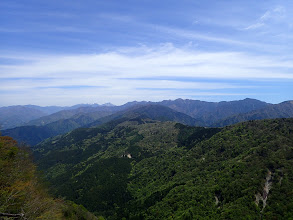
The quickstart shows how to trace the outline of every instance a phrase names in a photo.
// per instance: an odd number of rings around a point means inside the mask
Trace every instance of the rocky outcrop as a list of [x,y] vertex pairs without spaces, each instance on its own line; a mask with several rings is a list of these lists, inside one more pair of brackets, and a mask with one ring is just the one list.
[[271,171],[269,169],[266,177],[266,179],[265,184],[263,188],[263,192],[262,193],[258,193],[255,195],[256,199],[255,202],[258,207],[260,201],[262,201],[263,205],[261,212],[263,211],[266,206],[269,193],[270,190],[272,186],[272,179],[273,179],[272,177],[273,175]]

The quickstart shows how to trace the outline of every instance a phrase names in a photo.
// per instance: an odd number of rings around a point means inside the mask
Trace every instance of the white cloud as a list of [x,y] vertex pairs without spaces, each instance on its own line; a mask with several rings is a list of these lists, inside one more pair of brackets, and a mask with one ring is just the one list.
[[272,14],[270,11],[266,11],[259,19],[259,20],[264,21],[269,20],[267,19],[271,18]]
[[236,79],[241,78],[292,78],[292,75],[273,70],[261,69],[264,68],[293,68],[292,61],[275,57],[258,56],[234,52],[204,52],[191,50],[187,48],[177,48],[168,43],[157,48],[139,47],[130,49],[97,54],[71,55],[41,56],[38,60],[37,56],[34,56],[35,61],[29,64],[11,65],[4,65],[0,66],[0,78],[14,78],[43,77],[72,79],[81,78],[79,79],[90,78],[110,79],[121,78],[143,78],[160,76],[169,77],[181,76],[182,77],[192,77],[207,78],[211,77],[222,78],[232,78]]
[[248,30],[250,30],[257,29],[265,25],[263,24],[265,23],[261,23],[260,22],[253,24],[243,29]]
[[271,10],[267,10],[262,16],[260,16],[256,22],[256,23],[250,25],[244,28],[244,30],[252,30],[261,28],[267,26],[272,24],[270,23],[281,22],[287,22],[286,17],[286,12],[285,8],[281,6],[277,6]]
[[[240,84],[241,80],[255,79],[259,80],[276,79],[293,79],[293,74],[281,71],[284,69],[288,70],[293,68],[291,60],[272,57],[258,56],[233,52],[204,52],[192,50],[188,48],[176,48],[171,43],[157,47],[150,47],[126,48],[111,52],[96,54],[73,55],[23,56],[31,62],[27,64],[0,65],[0,97],[4,104],[12,100],[19,104],[23,102],[30,103],[72,104],[73,100],[80,100],[74,102],[106,102],[111,101],[118,104],[133,100],[153,100],[172,99],[181,97],[190,98],[197,96],[214,96],[233,95],[227,90],[245,89],[250,90],[251,85]],[[230,83],[224,81],[233,79],[238,81],[238,83]],[[211,79],[211,82],[204,82],[198,79]],[[213,79],[222,79],[222,82],[213,82]],[[21,59],[20,54],[14,58]]]
[[245,46],[257,46],[259,47],[260,45],[256,43],[248,42],[241,41],[228,38],[220,37],[216,36],[212,36],[205,33],[201,33],[193,31],[177,28],[172,28],[164,26],[156,25],[152,25],[153,29],[157,30],[158,31],[168,33],[169,35],[173,35],[189,39],[200,40],[214,42],[232,45]]
[[205,97],[236,96],[240,95],[245,96],[251,96],[252,94],[248,92],[246,93],[213,92],[207,92],[203,91],[193,92],[181,90],[177,90],[173,92],[166,90],[135,90],[129,89],[121,90],[120,88],[108,89],[91,88],[79,90],[66,90],[55,88],[42,89],[44,90],[36,89],[30,89],[23,91],[19,92],[15,92],[8,95],[0,92],[1,104],[5,103],[5,105],[25,104],[32,103],[30,104],[47,105],[56,105],[67,106],[79,103],[98,103],[100,104],[109,102],[109,101],[115,104],[123,104],[130,101],[161,101],[165,99],[170,99],[185,98],[194,99],[194,97],[202,97],[203,100]]

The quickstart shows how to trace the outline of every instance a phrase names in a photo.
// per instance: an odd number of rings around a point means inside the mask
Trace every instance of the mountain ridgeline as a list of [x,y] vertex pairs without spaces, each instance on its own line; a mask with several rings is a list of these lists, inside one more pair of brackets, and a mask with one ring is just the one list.
[[293,117],[293,101],[288,101],[278,104],[274,105],[270,105],[265,108],[263,108],[249,112],[231,116],[221,121],[216,122],[218,123],[212,124],[215,126],[220,126],[220,127],[234,124],[245,121],[254,120],[266,119],[283,118],[289,118]]
[[17,141],[26,143],[30,145],[36,145],[47,138],[66,133],[80,127],[90,127],[100,125],[109,121],[123,117],[132,117],[136,115],[144,115],[151,119],[163,121],[175,121],[184,124],[193,126],[216,127],[220,127],[240,122],[254,119],[258,119],[292,117],[293,106],[291,101],[274,105],[252,99],[246,99],[238,101],[224,102],[215,103],[192,100],[177,99],[173,101],[151,102],[131,102],[121,106],[106,105],[98,106],[100,105],[88,106],[80,105],[45,116],[27,122],[25,126],[2,130],[2,134],[14,137]]
[[32,105],[26,105],[22,106],[18,105],[17,106],[1,107],[0,110],[0,128],[3,130],[21,126],[30,125],[45,125],[49,123],[54,122],[61,119],[67,119],[78,114],[82,114],[91,112],[98,111],[110,112],[115,111],[115,108],[119,109],[119,107],[108,105],[101,105],[95,104],[91,105],[87,104],[80,104],[69,107],[52,106],[44,107]]
[[236,114],[245,113],[255,110],[261,109],[272,105],[258,100],[252,99],[247,98],[247,99],[237,101],[233,101],[225,102],[227,101],[217,102],[207,102],[195,100],[191,100],[187,99],[188,100],[179,99],[172,101],[163,101],[159,103],[170,108],[188,115],[194,118],[202,121],[201,126],[212,126],[216,122],[224,119],[228,117]]

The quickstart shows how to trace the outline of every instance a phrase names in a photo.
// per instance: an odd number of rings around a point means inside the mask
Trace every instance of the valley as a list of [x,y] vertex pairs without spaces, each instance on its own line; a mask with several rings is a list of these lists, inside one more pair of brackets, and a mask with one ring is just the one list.
[[[210,110],[210,115],[201,113],[197,103],[191,109],[180,112],[173,110],[182,108],[181,102],[193,103],[191,100],[176,100],[171,103],[163,100],[164,105],[156,103],[130,103],[127,107],[115,106],[100,109],[91,107],[86,110],[77,109],[78,114],[73,114],[64,119],[55,116],[59,112],[53,113],[54,121],[48,119],[48,123],[43,125],[31,125],[4,130],[2,134],[11,136],[23,142],[30,141],[35,163],[49,183],[49,191],[56,197],[60,197],[81,205],[100,218],[111,219],[262,219],[289,219],[293,214],[292,186],[293,146],[293,121],[291,117],[292,102],[281,103],[277,105],[267,104],[254,100],[246,100],[227,104],[225,118],[229,112],[233,116],[228,116],[229,126],[212,126],[218,113],[222,111],[218,109]],[[35,138],[39,134],[44,134],[43,130],[51,127],[56,133]],[[243,101],[252,103],[246,110],[241,107]],[[261,115],[260,120],[251,120],[250,115]],[[201,117],[193,118],[191,112],[197,112]],[[233,124],[238,116],[239,121],[246,120],[248,121]],[[34,119],[36,124],[42,119]],[[34,129],[27,133],[29,127]],[[76,126],[68,126],[74,122]]]

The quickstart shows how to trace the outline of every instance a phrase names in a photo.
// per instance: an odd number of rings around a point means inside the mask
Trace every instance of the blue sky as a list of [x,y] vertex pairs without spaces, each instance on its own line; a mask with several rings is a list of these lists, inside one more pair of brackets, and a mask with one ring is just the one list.
[[52,105],[71,105],[79,103],[101,103],[109,102],[120,104],[135,100],[160,101],[166,99],[184,98],[211,101],[239,100],[247,97],[275,103],[293,99],[293,9],[293,1],[256,1],[166,0],[126,0],[122,1],[106,0],[49,0],[5,0],[0,2],[0,105],[4,106],[21,104]]

